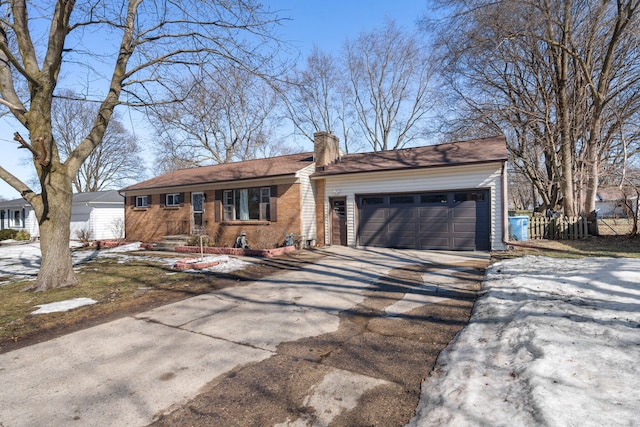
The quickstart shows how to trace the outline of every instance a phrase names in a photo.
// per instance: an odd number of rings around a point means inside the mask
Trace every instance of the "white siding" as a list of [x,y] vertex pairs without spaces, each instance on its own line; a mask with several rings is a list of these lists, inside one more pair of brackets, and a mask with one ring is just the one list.
[[39,227],[35,212],[32,208],[27,208],[26,211],[25,226],[26,230],[31,234],[31,238],[39,238]]
[[124,204],[108,203],[91,203],[87,204],[73,204],[70,227],[70,238],[73,240],[78,240],[78,230],[88,230],[90,233],[90,240],[96,240],[115,239],[121,237],[116,235],[116,231],[115,223],[118,221],[124,221]]
[[124,223],[124,206],[117,207],[111,206],[93,206],[90,218],[90,228],[92,231],[92,237],[97,240],[122,238],[124,236],[118,236],[116,223],[120,222]]
[[[329,197],[347,197],[347,245],[356,247],[358,221],[356,205],[356,195],[369,194],[416,192],[423,191],[436,191],[466,189],[489,189],[491,197],[491,244],[492,250],[500,250],[505,248],[503,240],[503,225],[505,217],[505,205],[503,204],[502,163],[491,163],[491,164],[468,166],[457,166],[427,169],[395,171],[387,171],[326,177],[325,198],[325,212],[329,212]],[[330,244],[329,216],[325,214],[325,244]]]
[[86,230],[92,234],[88,237],[91,239],[95,238],[90,227],[90,223],[91,207],[84,205],[73,205],[72,208],[70,224],[70,240],[79,240],[79,232]]
[[300,234],[304,236],[306,240],[316,240],[317,236],[316,230],[316,188],[315,183],[309,178],[312,173],[315,172],[315,163],[297,172],[300,182],[301,204],[301,229]]

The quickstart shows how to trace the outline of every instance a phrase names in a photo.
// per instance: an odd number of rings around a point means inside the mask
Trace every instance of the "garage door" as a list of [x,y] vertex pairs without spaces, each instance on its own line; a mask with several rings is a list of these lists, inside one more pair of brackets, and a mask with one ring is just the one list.
[[359,220],[359,244],[365,246],[421,249],[490,250],[490,240],[489,190],[474,191],[457,191],[408,194],[366,195],[358,196]]

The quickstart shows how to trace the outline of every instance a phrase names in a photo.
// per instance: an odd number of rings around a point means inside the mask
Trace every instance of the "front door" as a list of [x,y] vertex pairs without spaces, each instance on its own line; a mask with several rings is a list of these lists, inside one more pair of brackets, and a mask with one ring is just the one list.
[[334,198],[330,199],[331,211],[331,245],[337,245],[346,246],[347,242],[346,204],[346,198],[342,197],[343,198]]
[[193,225],[192,230],[192,234],[204,234],[204,195],[202,192],[194,192],[191,197],[193,217],[192,222]]

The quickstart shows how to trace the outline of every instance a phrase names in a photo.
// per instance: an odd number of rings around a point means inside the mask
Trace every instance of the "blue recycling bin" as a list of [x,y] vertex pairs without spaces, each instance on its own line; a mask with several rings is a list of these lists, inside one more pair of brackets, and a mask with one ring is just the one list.
[[528,241],[529,216],[513,216],[509,218],[509,232],[510,240],[515,241]]

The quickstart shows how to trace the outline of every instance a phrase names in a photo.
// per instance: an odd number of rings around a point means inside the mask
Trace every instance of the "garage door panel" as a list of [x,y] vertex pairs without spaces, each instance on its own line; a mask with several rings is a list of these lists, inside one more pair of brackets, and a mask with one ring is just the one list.
[[476,209],[475,202],[466,202],[463,204],[458,205],[453,208],[452,213],[454,218],[473,218],[475,221],[476,215]]
[[367,246],[386,247],[387,245],[386,237],[383,235],[379,234],[377,235],[365,236],[361,236],[361,244],[365,246]]
[[475,235],[476,227],[476,226],[475,222],[471,223],[472,222],[467,222],[463,223],[454,223],[453,226],[453,232],[456,233],[465,233]]
[[433,236],[427,240],[422,240],[419,249],[450,249],[450,240],[448,236],[442,237],[433,237]]
[[401,237],[395,236],[394,238],[390,239],[390,242],[389,247],[398,248],[416,248],[416,241],[415,236],[409,236]]
[[392,234],[403,233],[412,235],[416,235],[416,224],[412,222],[408,221],[406,222],[388,223],[387,226],[388,233]]
[[438,207],[422,207],[418,208],[418,215],[421,220],[425,220],[429,221],[436,220],[443,220],[441,219],[447,220],[449,212],[449,207],[436,206]]
[[414,221],[416,214],[415,210],[411,208],[405,209],[391,208],[387,208],[387,217],[390,222]]
[[365,209],[362,209],[360,213],[362,219],[371,220],[386,221],[387,215],[387,211],[384,209],[376,209],[369,208]]
[[449,235],[451,232],[450,228],[451,224],[447,223],[442,224],[441,222],[436,224],[420,224],[419,226],[418,233],[421,238],[427,238],[432,235]]
[[454,237],[453,240],[453,244],[456,249],[467,250],[474,250],[475,248],[475,236],[469,236],[467,237]]

